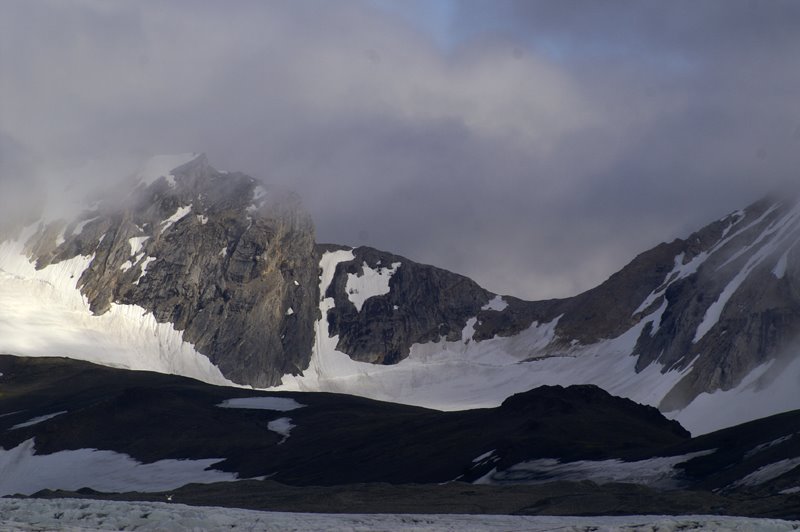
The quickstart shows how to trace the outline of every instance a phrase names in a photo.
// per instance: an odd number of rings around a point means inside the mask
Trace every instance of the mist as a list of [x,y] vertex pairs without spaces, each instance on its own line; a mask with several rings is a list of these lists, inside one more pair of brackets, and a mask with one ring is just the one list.
[[[800,6],[791,2],[708,1],[630,2],[450,1],[194,1],[136,2],[9,0],[0,4],[0,190],[3,212],[24,210],[36,182],[52,191],[68,181],[91,191],[113,175],[130,173],[134,162],[161,153],[205,152],[212,165],[296,190],[315,219],[318,241],[375,247],[468,275],[490,290],[531,299],[568,296],[598,284],[646,248],[687,234],[797,179],[800,145],[800,68]],[[75,172],[91,161],[123,161],[103,172]]]

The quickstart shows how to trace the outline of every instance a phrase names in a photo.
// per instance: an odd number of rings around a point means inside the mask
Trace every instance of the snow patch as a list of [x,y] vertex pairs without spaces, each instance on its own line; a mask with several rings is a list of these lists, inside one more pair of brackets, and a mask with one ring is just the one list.
[[639,484],[661,489],[672,489],[680,486],[680,473],[675,466],[697,457],[712,454],[716,450],[706,450],[679,456],[660,457],[631,462],[615,459],[599,461],[590,461],[586,460],[563,463],[556,459],[547,458],[523,462],[502,471],[494,469],[476,481],[475,484],[538,484],[555,481],[577,481],[588,480],[601,484],[621,482]]
[[728,284],[713,304],[707,309],[703,320],[698,327],[692,343],[698,343],[714,326],[719,320],[722,312],[730,299],[749,276],[752,271],[768,258],[776,253],[798,228],[797,222],[800,217],[800,208],[791,211],[781,219],[772,224],[754,240],[750,247],[754,246],[774,234],[774,236],[749,258],[745,265]]
[[306,406],[293,399],[280,397],[247,397],[243,398],[228,399],[217,405],[218,407],[225,408],[248,409],[259,409],[285,412]]
[[504,300],[502,296],[497,295],[485,305],[480,309],[483,311],[489,310],[498,311],[503,311],[508,305]]
[[54,418],[62,414],[68,413],[65,411],[60,411],[51,414],[40,416],[30,419],[30,420],[13,426],[8,429],[9,431],[21,428],[32,426]]
[[138,285],[142,278],[146,277],[148,265],[157,260],[155,257],[148,256],[142,263],[140,267],[141,272],[139,276],[132,284]]
[[292,307],[289,307],[284,315],[289,316],[294,314],[294,311]]
[[762,467],[753,472],[731,485],[731,487],[748,486],[754,486],[766,483],[800,466],[800,458],[791,458],[782,460]]
[[[339,338],[328,336],[327,312],[333,305],[333,298],[328,298],[320,305],[322,319],[317,323],[317,341],[309,368],[300,376],[285,375],[278,389],[297,391],[323,391],[358,395],[375,399],[444,410],[497,407],[509,396],[543,385],[595,384],[614,394],[656,407],[673,386],[692,369],[670,370],[662,374],[663,367],[655,362],[637,373],[637,357],[632,355],[638,338],[646,324],[655,320],[655,312],[617,338],[605,340],[589,346],[576,345],[566,350],[551,350],[559,317],[548,323],[533,323],[530,328],[513,337],[498,337],[483,341],[464,342],[475,322],[468,321],[461,340],[453,342],[440,341],[413,345],[409,357],[394,365],[378,365],[357,361],[335,350]],[[323,257],[320,293],[324,294],[331,281],[337,262],[352,260],[352,252],[346,251],[327,254]]]
[[764,443],[757,446],[752,449],[745,454],[745,458],[749,458],[763,451],[773,447],[781,444],[791,439],[795,434],[790,434],[785,436],[778,438],[769,442]]
[[192,204],[187,206],[179,207],[173,215],[161,222],[160,231],[162,233],[166,232],[169,228],[177,222],[182,219],[190,213],[192,209]]
[[291,430],[296,426],[291,423],[291,419],[287,417],[283,417],[270,421],[266,427],[271,431],[283,436],[282,440],[278,442],[279,445],[285,442],[289,438]]
[[46,455],[35,455],[35,439],[31,438],[10,450],[0,449],[0,496],[16,494],[30,495],[43,489],[77,490],[86,487],[100,491],[111,492],[135,491],[150,492],[174,489],[189,483],[206,483],[237,480],[237,475],[208,469],[223,459],[217,458],[198,460],[162,460],[147,464],[139,463],[128,455],[105,450],[85,449],[62,451]]
[[354,274],[348,274],[346,286],[346,290],[349,299],[355,306],[359,313],[365,301],[370,298],[390,293],[389,283],[392,276],[400,266],[401,262],[395,262],[389,267],[380,267],[377,269],[372,269],[365,261],[362,265],[363,272],[361,276]]
[[133,237],[128,240],[131,251],[131,255],[134,256],[139,255],[142,250],[144,244],[149,238],[147,235],[142,237]]

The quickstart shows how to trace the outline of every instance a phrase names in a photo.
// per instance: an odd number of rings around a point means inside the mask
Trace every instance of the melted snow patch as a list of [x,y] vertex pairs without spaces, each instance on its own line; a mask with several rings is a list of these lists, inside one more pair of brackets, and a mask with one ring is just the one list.
[[377,269],[372,269],[365,261],[362,265],[363,272],[361,276],[354,274],[348,274],[346,286],[346,290],[349,299],[355,306],[359,313],[365,301],[369,298],[386,294],[390,292],[389,283],[392,276],[400,266],[401,262],[395,262],[389,267],[380,267]]
[[197,460],[162,460],[147,464],[139,463],[128,455],[105,450],[85,449],[62,451],[46,455],[36,455],[34,439],[29,439],[9,451],[0,447],[0,496],[16,494],[30,495],[44,489],[76,490],[87,487],[98,491],[113,492],[135,491],[148,492],[171,490],[190,483],[207,483],[237,480],[238,475],[209,469],[214,464],[220,462],[220,458]]
[[281,397],[247,397],[245,398],[236,398],[226,400],[216,406],[223,408],[250,409],[259,409],[286,412],[306,406],[293,399]]

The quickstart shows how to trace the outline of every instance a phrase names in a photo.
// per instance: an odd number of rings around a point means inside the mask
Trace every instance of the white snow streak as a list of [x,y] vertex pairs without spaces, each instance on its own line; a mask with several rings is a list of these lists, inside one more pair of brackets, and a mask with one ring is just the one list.
[[190,213],[192,209],[192,204],[178,208],[176,212],[171,216],[165,220],[161,223],[160,232],[163,233],[167,231],[171,226],[177,222],[182,219]]
[[54,418],[62,414],[68,413],[65,411],[60,411],[51,414],[40,416],[30,419],[30,420],[13,426],[8,429],[9,431],[21,428],[32,426]]

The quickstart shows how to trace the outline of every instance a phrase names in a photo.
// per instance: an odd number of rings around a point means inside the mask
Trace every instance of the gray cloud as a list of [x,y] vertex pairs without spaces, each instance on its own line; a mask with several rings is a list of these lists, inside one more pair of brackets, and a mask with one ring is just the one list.
[[391,10],[369,1],[202,2],[8,1],[0,4],[0,118],[0,143],[10,147],[12,138],[41,161],[193,151],[206,151],[214,165],[296,188],[314,215],[320,240],[372,245],[472,276],[491,290],[533,298],[569,295],[595,285],[647,247],[682,235],[755,199],[782,182],[796,181],[800,140],[800,70],[794,67],[800,48],[800,6],[792,2],[707,1],[703,2],[469,1],[453,3],[450,35],[430,35]]

